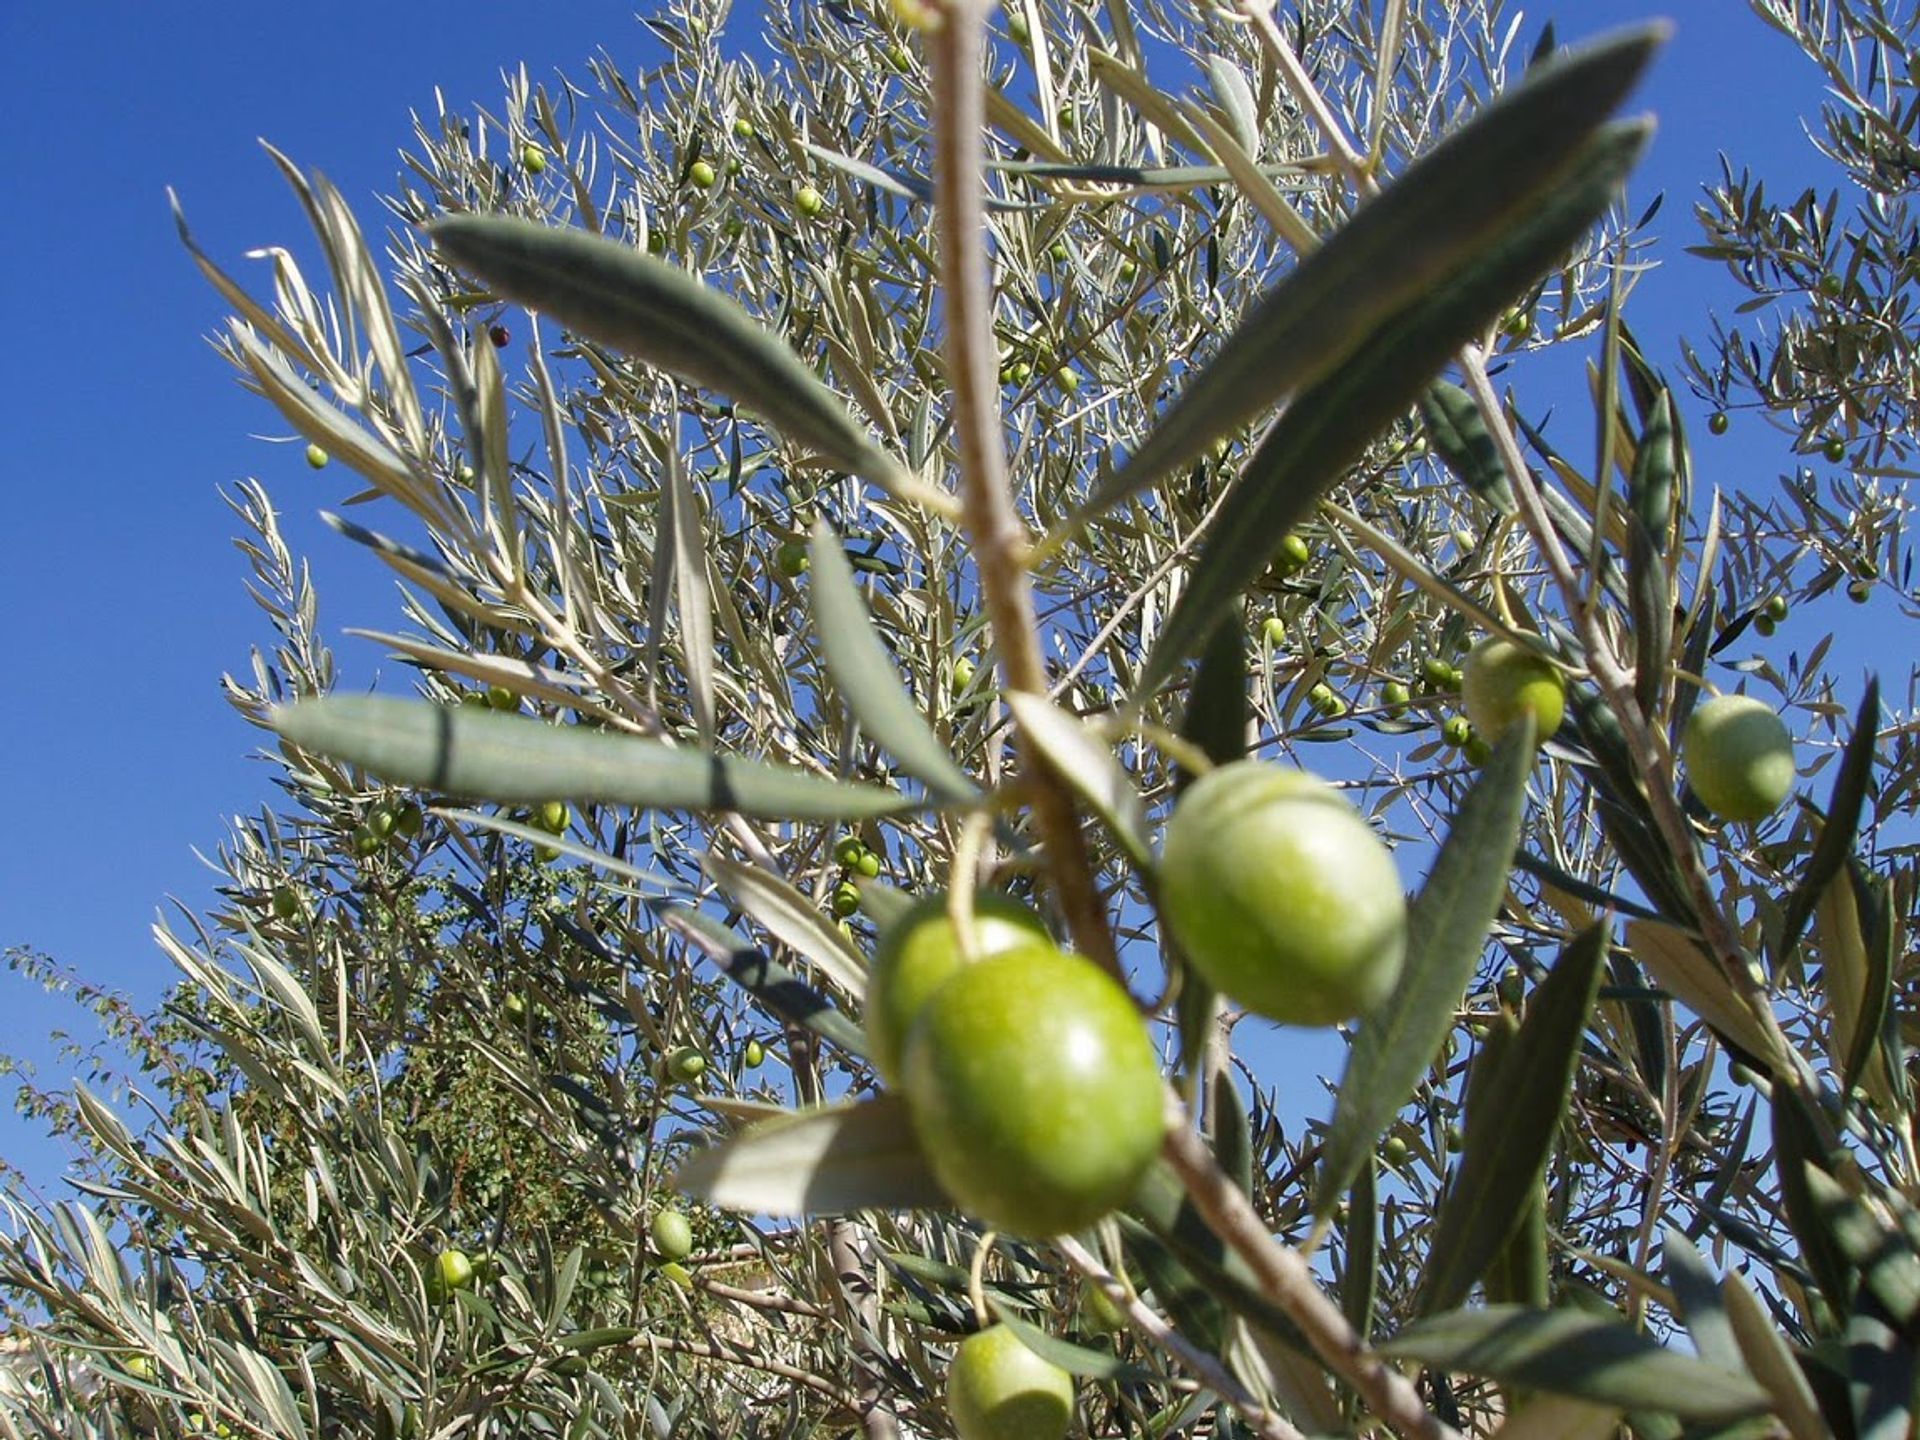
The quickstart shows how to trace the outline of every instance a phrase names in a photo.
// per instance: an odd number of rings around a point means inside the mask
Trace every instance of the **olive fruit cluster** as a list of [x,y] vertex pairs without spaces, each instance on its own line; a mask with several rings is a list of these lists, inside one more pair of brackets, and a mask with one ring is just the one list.
[[849,876],[857,875],[864,878],[874,878],[878,876],[882,867],[880,856],[855,835],[846,835],[834,847],[835,860]]
[[870,976],[866,1012],[869,1041],[882,1075],[903,1092],[923,1152],[938,1182],[959,1207],[998,1229],[1034,1237],[1079,1231],[1127,1200],[1157,1153],[1164,1133],[1163,1087],[1152,1039],[1127,990],[1095,964],[1054,947],[1037,915],[1002,897],[982,896],[976,901],[972,955],[964,952],[941,895],[923,900],[884,933]]
[[1358,813],[1332,788],[1311,774],[1264,762],[1247,760],[1220,767],[1187,788],[1168,825],[1159,870],[1160,911],[1189,962],[1217,990],[1253,1012],[1284,1023],[1324,1027],[1354,1018],[1376,1007],[1392,990],[1403,967],[1407,909],[1392,857]]
[[1028,1349],[1009,1328],[1000,1324],[971,1335],[959,1346],[947,1375],[947,1405],[959,1440],[1057,1440],[1066,1434],[1074,1410],[1074,1387],[1069,1374]]
[[1723,695],[1699,705],[1689,717],[1681,740],[1691,789],[1709,811],[1723,820],[1757,821],[1775,812],[1790,793],[1797,777],[1791,736],[1777,714],[1762,701],[1746,695]]

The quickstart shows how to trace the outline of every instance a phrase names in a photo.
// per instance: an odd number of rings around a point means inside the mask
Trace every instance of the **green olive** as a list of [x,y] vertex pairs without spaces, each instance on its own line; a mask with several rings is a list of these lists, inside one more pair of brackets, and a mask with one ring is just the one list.
[[1262,639],[1270,649],[1280,649],[1287,641],[1287,628],[1283,619],[1277,616],[1270,616],[1262,624]]
[[1159,872],[1160,911],[1188,959],[1220,992],[1255,1012],[1292,1025],[1331,1025],[1364,1014],[1382,1002],[1398,980],[1406,947],[1406,905],[1392,857],[1359,814],[1328,785],[1307,773],[1251,759],[1219,767],[1187,789],[1168,824]]
[[831,896],[830,905],[833,914],[836,918],[845,919],[857,913],[860,907],[860,891],[857,885],[850,882],[844,882],[837,886]]
[[[967,962],[948,914],[946,892],[923,897],[882,932],[873,958],[864,1001],[864,1021],[876,1069],[889,1085],[899,1084],[901,1058],[910,1028],[929,998]],[[1041,917],[1023,904],[999,894],[983,893],[974,896],[975,960],[1051,940]]]
[[1773,708],[1748,695],[1723,695],[1700,704],[1689,716],[1681,742],[1691,788],[1708,810],[1723,820],[1758,821],[1777,810],[1792,790],[1796,777],[1792,738]]
[[846,835],[836,842],[833,852],[835,862],[844,868],[854,868],[862,855],[866,853],[867,848],[858,836]]
[[799,541],[787,541],[778,546],[775,553],[775,564],[780,573],[789,579],[796,578],[810,567],[810,559],[806,545]]
[[963,691],[971,685],[976,673],[976,668],[973,662],[963,655],[954,661],[952,672],[954,691]]
[[761,1042],[756,1039],[749,1039],[742,1050],[742,1065],[748,1069],[756,1069],[764,1063],[765,1053]]
[[1469,651],[1462,673],[1462,703],[1472,726],[1490,743],[1496,742],[1523,714],[1533,714],[1536,738],[1543,741],[1557,730],[1565,713],[1566,683],[1557,666],[1536,651],[1502,638],[1486,637]]
[[968,1337],[957,1349],[947,1379],[947,1406],[958,1440],[1060,1440],[1067,1432],[1074,1411],[1074,1386],[1070,1374],[1032,1352],[1005,1326],[995,1326]]
[[656,1211],[648,1228],[654,1251],[664,1261],[682,1261],[691,1253],[693,1248],[693,1232],[687,1216],[678,1209],[667,1208]]
[[920,1146],[941,1186],[961,1209],[999,1230],[1035,1238],[1080,1231],[1128,1200],[1159,1152],[1164,1134],[1163,1084],[1154,1044],[1134,1000],[1118,982],[1094,964],[1043,942],[962,965],[927,1001],[908,1033],[902,1057],[903,1089]]
[[1730,426],[1730,419],[1726,411],[1715,411],[1709,416],[1708,425],[1710,433],[1715,436],[1721,436],[1726,434]]
[[521,156],[522,167],[531,175],[537,176],[544,172],[547,165],[547,159],[544,150],[538,145],[530,143],[522,147]]
[[504,712],[519,710],[519,698],[515,692],[503,685],[495,684],[489,686],[486,691],[486,702],[494,710]]
[[683,1046],[673,1051],[667,1059],[667,1072],[671,1079],[681,1083],[689,1083],[699,1078],[707,1069],[707,1062],[703,1053],[695,1047]]
[[698,189],[709,189],[716,183],[717,175],[712,165],[703,160],[694,162],[687,171],[687,181]]
[[324,448],[317,444],[310,444],[306,447],[305,456],[308,465],[316,470],[326,467],[330,460],[329,454]]
[[812,186],[808,185],[801,187],[795,196],[795,209],[804,217],[810,219],[816,217],[824,210],[826,202],[822,193]]

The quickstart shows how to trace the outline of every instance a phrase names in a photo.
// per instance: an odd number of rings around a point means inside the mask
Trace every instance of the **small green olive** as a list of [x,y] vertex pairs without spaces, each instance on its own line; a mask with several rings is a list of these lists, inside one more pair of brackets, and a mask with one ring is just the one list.
[[1078,373],[1070,367],[1062,366],[1057,369],[1054,376],[1056,383],[1069,394],[1076,393],[1081,386],[1081,379]]
[[1822,273],[1817,283],[1819,292],[1827,298],[1837,298],[1844,292],[1844,282],[1841,276],[1832,272]]
[[967,1338],[956,1351],[947,1379],[947,1407],[959,1440],[1060,1440],[1067,1432],[1074,1411],[1074,1386],[1070,1374],[1032,1352],[1005,1326],[994,1326]]
[[1410,1148],[1404,1138],[1397,1135],[1387,1137],[1382,1147],[1382,1158],[1387,1165],[1396,1169],[1405,1164],[1410,1156]]
[[503,685],[495,684],[488,687],[486,691],[486,701],[490,708],[502,712],[517,711],[519,707],[519,698],[515,692]]
[[736,138],[745,141],[755,138],[757,131],[753,121],[744,117],[739,117],[733,123],[732,131]]
[[1188,959],[1220,992],[1258,1014],[1293,1025],[1330,1025],[1362,1015],[1383,1001],[1399,978],[1405,950],[1406,904],[1393,858],[1358,813],[1327,784],[1304,772],[1249,759],[1220,767],[1187,788],[1168,824],[1159,872],[1161,913]]
[[1277,616],[1269,616],[1262,624],[1262,637],[1266,645],[1271,649],[1280,649],[1287,641],[1287,628],[1283,619]]
[[1710,812],[1724,820],[1757,821],[1776,811],[1790,793],[1796,778],[1792,738],[1774,709],[1754,697],[1726,694],[1700,704],[1689,717],[1681,740],[1691,789]]
[[1768,618],[1776,622],[1784,621],[1789,613],[1789,603],[1784,596],[1776,594],[1767,599],[1762,609],[1762,613]]
[[687,181],[698,189],[709,189],[716,183],[717,175],[712,165],[703,160],[694,162],[687,171]]
[[749,1039],[743,1048],[742,1055],[742,1065],[748,1069],[756,1069],[764,1063],[765,1055],[764,1046],[756,1039]]
[[1854,604],[1865,604],[1870,600],[1873,587],[1871,581],[1864,579],[1856,579],[1848,583],[1847,591],[1848,597]]
[[775,565],[779,572],[789,579],[796,578],[810,567],[810,559],[806,545],[799,541],[787,541],[778,546],[775,553]]
[[835,862],[844,868],[853,868],[857,865],[861,856],[866,853],[867,848],[857,835],[846,835],[836,842],[833,852]]
[[1823,454],[1829,462],[1837,464],[1843,462],[1847,457],[1847,445],[1843,438],[1836,436],[1828,439],[1823,445]]
[[860,907],[860,892],[858,886],[850,882],[843,882],[835,888],[832,894],[830,904],[832,912],[835,918],[845,919],[857,913]]
[[276,920],[287,921],[293,919],[300,912],[299,897],[291,887],[279,887],[273,891],[270,903],[271,914]]
[[811,185],[801,186],[795,196],[795,207],[799,214],[810,219],[818,216],[824,210],[826,202],[823,194]]
[[330,458],[329,453],[322,447],[316,443],[310,443],[306,448],[305,457],[309,466],[317,470],[324,468],[329,464]]
[[1730,425],[1730,419],[1726,411],[1715,411],[1710,416],[1708,422],[1709,433],[1715,436],[1723,436],[1728,432]]
[[1382,687],[1381,696],[1383,705],[1390,715],[1397,715],[1402,713],[1411,700],[1411,693],[1408,686],[1402,682],[1395,680],[1386,682]]
[[667,1062],[667,1073],[672,1080],[682,1083],[690,1083],[703,1075],[707,1067],[707,1062],[703,1053],[695,1047],[685,1046],[675,1049],[669,1056]]
[[974,663],[963,655],[955,660],[952,671],[953,689],[957,692],[966,690],[972,683],[977,672]]
[[880,857],[870,850],[864,850],[853,866],[854,872],[866,879],[876,878],[882,869]]
[[1442,724],[1442,738],[1445,744],[1453,748],[1463,748],[1473,736],[1474,730],[1471,722],[1465,715],[1451,715]]
[[543,173],[547,165],[546,154],[540,146],[530,143],[522,147],[521,160],[523,168],[531,175],[537,176]]
[[1289,533],[1281,542],[1278,555],[1278,562],[1283,570],[1289,573],[1294,573],[1306,567],[1310,560],[1311,552],[1304,538],[1297,534]]

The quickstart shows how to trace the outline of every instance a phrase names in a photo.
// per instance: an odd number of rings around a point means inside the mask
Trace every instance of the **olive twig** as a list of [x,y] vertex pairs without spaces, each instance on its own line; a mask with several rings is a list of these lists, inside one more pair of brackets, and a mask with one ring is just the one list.
[[1304,1440],[1303,1434],[1238,1382],[1214,1357],[1191,1344],[1072,1236],[1055,1238],[1054,1246],[1088,1280],[1097,1286],[1147,1339],[1173,1357],[1204,1385],[1236,1408],[1256,1432],[1273,1440]]
[[1163,1152],[1208,1226],[1252,1268],[1264,1293],[1286,1312],[1324,1362],[1356,1389],[1373,1413],[1399,1435],[1424,1440],[1461,1440],[1460,1434],[1426,1409],[1412,1383],[1368,1347],[1337,1305],[1322,1293],[1308,1264],[1297,1250],[1275,1243],[1244,1193],[1220,1168],[1192,1127],[1184,1105],[1168,1090],[1168,1123]]

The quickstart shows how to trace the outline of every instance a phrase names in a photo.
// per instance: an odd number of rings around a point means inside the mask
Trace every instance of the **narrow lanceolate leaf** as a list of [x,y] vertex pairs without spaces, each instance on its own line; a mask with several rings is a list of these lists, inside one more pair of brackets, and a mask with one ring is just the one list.
[[877,634],[838,537],[823,520],[817,523],[809,542],[813,618],[828,669],[848,707],[865,732],[926,785],[933,798],[946,803],[970,803],[978,791],[934,733],[901,682],[896,664]]
[[884,1095],[855,1103],[803,1112],[757,1125],[696,1154],[679,1169],[672,1182],[683,1192],[725,1209],[789,1219],[873,1209],[937,1208],[948,1203],[927,1166],[912,1129],[905,1104],[899,1097]]
[[[1305,390],[1352,356],[1379,343],[1396,319],[1432,293],[1452,289],[1489,249],[1497,249],[1586,162],[1589,139],[1625,96],[1666,34],[1665,26],[1647,26],[1601,41],[1540,68],[1415,164],[1308,257],[1254,309],[1136,452],[1092,497],[1082,514],[1097,513],[1157,481],[1289,394]],[[1487,311],[1488,320],[1555,258],[1551,250]]]
[[376,696],[332,696],[274,709],[271,720],[278,733],[297,746],[362,768],[386,780],[446,794],[511,803],[537,803],[551,799],[700,812],[732,812],[758,818],[821,820],[870,818],[914,808],[896,792],[767,764],[625,735],[556,726],[525,717]]
[[860,995],[865,989],[865,970],[841,929],[795,888],[776,874],[711,853],[703,857],[702,866],[740,907],[780,941],[816,965],[825,976],[849,995]]
[[1855,719],[1855,726],[1840,764],[1819,841],[1786,906],[1779,954],[1789,955],[1797,944],[1823,890],[1844,867],[1857,834],[1875,757],[1879,715],[1879,686],[1877,676],[1870,680]]
[[1493,1306],[1480,1309],[1455,1311],[1416,1323],[1375,1348],[1391,1357],[1417,1360],[1434,1368],[1630,1410],[1670,1414],[1684,1420],[1726,1420],[1765,1409],[1768,1397],[1751,1379],[1666,1348],[1648,1336],[1616,1320],[1573,1310],[1540,1310],[1516,1306]]
[[988,1297],[987,1304],[996,1321],[1008,1328],[1028,1350],[1073,1375],[1098,1381],[1124,1380],[1133,1383],[1150,1382],[1157,1378],[1153,1373],[1128,1364],[1109,1352],[1090,1349],[1063,1340],[1020,1319],[1005,1302],[995,1297]]
[[1136,683],[1135,697],[1148,697],[1201,645],[1218,617],[1267,567],[1276,546],[1362,453],[1372,437],[1407,410],[1459,346],[1490,324],[1521,291],[1566,252],[1605,211],[1652,134],[1649,122],[1632,122],[1607,127],[1595,135],[1552,190],[1482,243],[1448,279],[1381,322],[1358,348],[1292,401],[1251,459],[1214,520],[1205,548]]
[[1133,780],[1105,742],[1087,727],[1039,695],[1012,692],[1005,698],[1018,724],[1058,774],[1100,818],[1137,868],[1150,869],[1152,858],[1147,833],[1145,804]]
[[573,332],[625,352],[689,381],[727,393],[766,417],[780,433],[814,448],[831,461],[898,495],[916,488],[911,476],[865,434],[837,395],[827,388],[789,347],[728,298],[677,267],[604,237],[506,216],[459,215],[441,218],[428,228],[436,246],[448,259],[505,297],[547,313]]
[[1787,1062],[1776,1041],[1749,1008],[1715,960],[1691,934],[1659,921],[1635,920],[1626,927],[1628,947],[1656,984],[1709,1024],[1721,1038],[1765,1068]]
[[1420,399],[1420,414],[1431,449],[1458,479],[1503,515],[1515,515],[1518,507],[1494,440],[1470,393],[1447,380],[1436,380]]
[[801,978],[715,920],[685,906],[669,905],[660,908],[662,921],[708,956],[724,974],[745,990],[770,1013],[805,1027],[853,1056],[867,1057],[866,1040],[862,1029]]
[[1769,1395],[1773,1413],[1784,1423],[1793,1440],[1830,1440],[1831,1433],[1823,1419],[1817,1401],[1804,1372],[1789,1349],[1767,1307],[1737,1272],[1728,1272],[1721,1285],[1728,1320],[1749,1370]]
[[1352,1046],[1321,1163],[1315,1197],[1315,1218],[1329,1216],[1375,1149],[1378,1140],[1424,1076],[1450,1027],[1505,893],[1524,808],[1526,781],[1533,763],[1533,724],[1527,719],[1509,732],[1456,812],[1452,828],[1410,913],[1407,965],[1395,992],[1362,1026]]
[[[1211,760],[1222,765],[1243,758],[1247,750],[1248,674],[1245,631],[1237,622],[1228,619],[1217,624],[1203,651],[1181,722],[1181,736],[1200,747]],[[1182,788],[1195,777],[1182,771],[1177,782]]]
[[1728,1316],[1717,1279],[1692,1241],[1679,1231],[1668,1226],[1663,1233],[1664,1280],[1673,1293],[1694,1348],[1704,1360],[1729,1369],[1740,1369],[1744,1364],[1739,1344]]
[[1841,1255],[1860,1273],[1862,1282],[1883,1308],[1888,1317],[1903,1327],[1910,1327],[1920,1315],[1920,1258],[1903,1232],[1882,1223],[1866,1205],[1823,1171],[1809,1165],[1804,1172],[1809,1198],[1822,1215]]
[[1597,923],[1571,943],[1529,1001],[1526,1017],[1506,1047],[1483,1092],[1473,1096],[1462,1164],[1441,1205],[1420,1298],[1422,1313],[1445,1311],[1463,1302],[1475,1281],[1506,1244],[1533,1200],[1571,1089],[1587,1017],[1604,970],[1608,928]]

